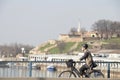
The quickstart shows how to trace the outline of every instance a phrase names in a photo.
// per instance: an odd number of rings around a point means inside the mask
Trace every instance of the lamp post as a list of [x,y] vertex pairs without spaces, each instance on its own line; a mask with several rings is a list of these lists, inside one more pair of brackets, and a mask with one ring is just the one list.
[[0,58],[2,58],[2,54],[0,50]]
[[23,55],[24,57],[25,52],[25,48],[21,48],[21,52]]
[[11,62],[12,60],[12,56],[14,55],[10,54]]

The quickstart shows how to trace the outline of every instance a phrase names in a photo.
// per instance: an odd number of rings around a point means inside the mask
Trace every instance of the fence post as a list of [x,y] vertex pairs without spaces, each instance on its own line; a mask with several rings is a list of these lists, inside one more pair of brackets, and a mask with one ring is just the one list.
[[108,66],[107,73],[107,78],[110,78],[110,62],[108,62]]
[[29,65],[29,77],[32,77],[32,62],[30,60]]

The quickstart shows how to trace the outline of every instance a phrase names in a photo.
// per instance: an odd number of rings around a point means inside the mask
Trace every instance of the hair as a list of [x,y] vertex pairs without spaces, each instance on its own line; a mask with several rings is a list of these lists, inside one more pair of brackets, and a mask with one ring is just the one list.
[[86,50],[88,48],[88,44],[83,44],[82,47],[84,47]]

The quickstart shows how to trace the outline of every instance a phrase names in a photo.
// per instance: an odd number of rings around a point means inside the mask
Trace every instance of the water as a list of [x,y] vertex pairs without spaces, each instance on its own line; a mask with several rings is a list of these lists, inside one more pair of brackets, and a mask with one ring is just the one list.
[[[0,77],[30,77],[30,69],[29,69],[30,67],[29,62],[14,62],[10,64],[9,63],[9,67],[5,67],[5,65],[0,66]],[[34,63],[39,64],[41,68],[41,70],[36,69],[32,69],[32,77],[46,77],[50,78],[51,77],[53,78],[56,77],[54,78],[58,77],[59,73],[62,72],[62,71],[67,69],[67,68],[63,62],[63,64],[61,63],[56,63],[50,62],[52,63],[46,63],[32,62],[32,65],[34,65]],[[114,63],[110,63],[110,66],[111,74],[115,76],[117,75],[113,73],[116,72],[118,73],[119,71],[120,73],[119,69],[120,71],[120,63],[116,63],[118,62]],[[99,69],[103,71],[106,76],[107,76],[107,72],[106,72],[108,69],[108,63],[97,63],[98,65],[97,69]],[[46,67],[49,65],[51,65],[51,64],[56,66],[57,71],[53,72],[51,72],[47,71]],[[79,63],[75,65],[78,67],[79,70],[79,66],[83,64],[84,63],[80,64]]]
[[[14,67],[10,68],[0,68],[0,77],[29,77],[29,69],[24,67]],[[57,77],[58,76],[60,72],[56,71],[51,72],[46,70],[42,70],[32,69],[32,77]]]

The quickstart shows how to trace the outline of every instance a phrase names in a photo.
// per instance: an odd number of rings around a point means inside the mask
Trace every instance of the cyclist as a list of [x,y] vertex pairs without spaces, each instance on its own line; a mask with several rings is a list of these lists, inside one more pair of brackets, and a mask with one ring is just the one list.
[[[84,71],[88,69],[92,69],[97,66],[95,62],[94,63],[93,58],[90,51],[88,49],[88,44],[83,44],[82,46],[82,50],[84,53],[84,54],[80,59],[80,61],[84,59],[85,60],[85,64],[81,66],[83,67],[80,68],[80,73],[83,77],[83,73],[84,74],[86,73]],[[87,77],[87,75],[84,76]]]

